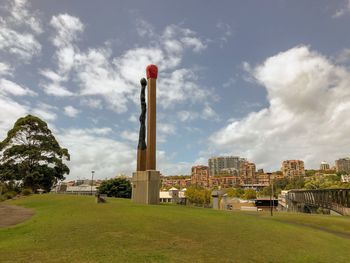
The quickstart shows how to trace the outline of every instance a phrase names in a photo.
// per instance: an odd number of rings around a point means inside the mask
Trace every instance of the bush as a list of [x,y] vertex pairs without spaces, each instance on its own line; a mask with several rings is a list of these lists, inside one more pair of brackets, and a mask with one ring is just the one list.
[[7,192],[3,195],[5,200],[11,199],[17,195],[17,193],[12,191],[11,192]]
[[22,195],[25,196],[31,195],[33,193],[31,189],[25,188],[27,189],[23,189],[21,192]]
[[101,194],[107,194],[108,197],[127,198],[131,198],[132,189],[131,188],[131,183],[125,178],[114,178],[116,179],[111,179],[103,181],[99,187],[97,191]]
[[193,187],[190,187],[186,190],[185,195],[190,204],[194,204],[194,205],[207,207],[210,205],[211,197],[211,191],[206,189],[202,189]]

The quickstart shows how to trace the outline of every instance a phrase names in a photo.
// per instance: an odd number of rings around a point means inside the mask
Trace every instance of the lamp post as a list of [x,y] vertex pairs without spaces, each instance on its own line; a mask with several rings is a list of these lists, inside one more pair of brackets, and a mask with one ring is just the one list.
[[91,196],[92,194],[93,180],[93,179],[95,171],[93,169],[91,172],[92,176],[91,185]]

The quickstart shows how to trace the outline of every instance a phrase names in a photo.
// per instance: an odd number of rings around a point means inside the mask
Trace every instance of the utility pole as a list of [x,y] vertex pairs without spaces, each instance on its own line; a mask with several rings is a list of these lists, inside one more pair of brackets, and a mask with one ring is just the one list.
[[270,186],[271,186],[270,199],[270,211],[272,217],[273,215],[273,187],[272,178],[272,174],[270,173],[268,173]]
[[91,196],[92,194],[93,180],[93,179],[95,171],[93,169],[91,172],[92,176],[91,185]]
[[273,177],[271,173],[271,191],[272,201],[271,212],[271,216],[273,216],[274,201],[274,192]]

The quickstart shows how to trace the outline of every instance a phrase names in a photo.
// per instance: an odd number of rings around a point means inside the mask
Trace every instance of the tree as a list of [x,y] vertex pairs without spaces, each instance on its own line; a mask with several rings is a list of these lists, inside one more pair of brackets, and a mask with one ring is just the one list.
[[200,206],[205,206],[205,207],[209,206],[211,199],[211,191],[206,189],[202,189],[197,187],[190,187],[186,189],[185,195],[186,197],[189,202],[189,203]]
[[64,162],[70,160],[70,156],[67,149],[61,148],[59,144],[48,127],[46,122],[35,116],[30,115],[17,119],[14,127],[8,133],[6,138],[0,144],[0,181],[22,180],[24,187],[30,188],[34,191],[42,187],[45,191],[49,191],[58,180],[65,180],[64,174],[69,174],[70,170]]
[[246,189],[244,190],[243,199],[249,200],[254,199],[256,199],[256,191],[252,189]]
[[131,190],[132,192],[130,181],[129,181],[125,178],[116,178],[114,179],[104,180],[98,188],[98,192],[101,194],[107,194],[108,197],[129,198],[131,198]]
[[245,191],[241,188],[231,188],[227,191],[227,195],[230,197],[232,197],[241,198],[243,196],[244,192]]

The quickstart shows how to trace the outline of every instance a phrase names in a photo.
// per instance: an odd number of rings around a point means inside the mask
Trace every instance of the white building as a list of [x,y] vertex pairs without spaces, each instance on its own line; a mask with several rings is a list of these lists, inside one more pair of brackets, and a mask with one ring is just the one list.
[[177,188],[173,187],[166,191],[160,191],[160,203],[179,203],[184,204],[186,203],[186,199],[185,194],[186,188],[183,189],[179,191]]

